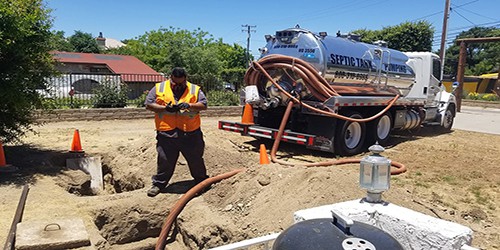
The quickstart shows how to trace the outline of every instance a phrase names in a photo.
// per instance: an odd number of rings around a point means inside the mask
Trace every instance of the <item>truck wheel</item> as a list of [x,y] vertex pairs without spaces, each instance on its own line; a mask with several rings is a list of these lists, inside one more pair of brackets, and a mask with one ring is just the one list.
[[[335,148],[335,152],[341,155],[352,155],[360,153],[362,151],[366,134],[366,127],[365,123],[353,122],[342,120],[338,120],[337,129],[335,135],[334,142]],[[352,112],[345,116],[358,119],[362,119],[362,115],[356,112]]]
[[442,126],[442,130],[446,131],[450,131],[453,125],[454,119],[454,112],[452,107],[450,106],[449,106],[446,111],[444,115],[444,118]]
[[369,122],[367,125],[367,137],[366,141],[368,147],[378,142],[379,145],[385,146],[389,140],[393,124],[392,117],[391,113],[387,112],[373,121]]

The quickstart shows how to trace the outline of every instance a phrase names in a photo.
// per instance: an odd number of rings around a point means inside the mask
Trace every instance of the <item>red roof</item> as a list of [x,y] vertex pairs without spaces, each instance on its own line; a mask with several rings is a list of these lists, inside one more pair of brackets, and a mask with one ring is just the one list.
[[106,65],[113,73],[122,75],[122,78],[129,78],[129,80],[123,79],[125,81],[133,81],[132,79],[138,77],[128,76],[132,74],[137,75],[159,75],[152,77],[156,79],[151,79],[151,77],[147,77],[148,81],[155,82],[163,81],[164,77],[153,69],[135,57],[126,55],[102,54],[85,53],[67,52],[53,51],[52,53],[57,61],[68,64],[97,64]]

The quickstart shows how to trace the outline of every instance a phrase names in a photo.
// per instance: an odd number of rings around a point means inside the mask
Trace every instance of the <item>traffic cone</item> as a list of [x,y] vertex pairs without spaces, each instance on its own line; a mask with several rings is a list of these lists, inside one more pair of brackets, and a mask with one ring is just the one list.
[[75,129],[71,146],[70,152],[73,153],[84,153],[84,150],[83,152],[80,139],[79,130],[77,129]]
[[4,155],[3,145],[1,141],[0,142],[0,173],[10,173],[15,172],[19,169],[16,167],[6,163],[5,154]]
[[250,125],[254,124],[253,109],[251,105],[247,103],[246,102],[244,109],[241,123],[244,124]]
[[0,167],[3,167],[7,165],[6,162],[5,156],[3,148],[3,145],[1,141],[0,142]]
[[260,164],[262,165],[271,163],[270,162],[268,156],[267,157],[267,152],[266,148],[264,144],[260,144]]

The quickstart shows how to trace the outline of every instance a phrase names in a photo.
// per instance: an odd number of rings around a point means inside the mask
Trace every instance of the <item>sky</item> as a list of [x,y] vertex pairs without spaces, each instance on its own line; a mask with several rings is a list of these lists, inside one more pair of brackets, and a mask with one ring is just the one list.
[[[250,53],[256,57],[260,54],[257,49],[265,45],[264,35],[269,34],[274,35],[276,31],[297,26],[315,32],[325,31],[333,35],[339,30],[343,33],[358,29],[380,30],[388,26],[393,26],[409,21],[426,20],[435,28],[433,50],[437,50],[440,44],[445,6],[445,0],[327,0],[305,1],[255,0],[251,1],[231,0],[180,0],[176,1],[160,0],[44,0],[48,8],[52,9],[51,15],[54,20],[52,29],[64,31],[66,36],[71,36],[77,30],[97,36],[102,32],[104,37],[120,40],[137,38],[149,31],[172,27],[192,31],[199,28],[209,33],[215,38],[222,38],[225,43],[232,44],[236,43],[246,48],[248,33],[244,25],[252,25],[250,36]],[[451,0],[451,9],[448,21],[448,42],[452,41],[458,33],[476,26],[500,28],[500,0]]]

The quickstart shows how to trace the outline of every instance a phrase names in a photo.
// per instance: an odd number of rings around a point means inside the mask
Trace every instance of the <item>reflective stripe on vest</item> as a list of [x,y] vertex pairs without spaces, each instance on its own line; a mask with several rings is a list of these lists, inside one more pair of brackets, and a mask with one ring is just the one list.
[[[186,132],[190,132],[199,128],[201,123],[199,112],[194,112],[187,110],[176,112],[169,112],[165,111],[155,114],[155,119],[156,129],[159,131],[169,131],[176,128]],[[175,100],[171,85],[169,80],[156,84],[156,103],[165,106],[168,104],[175,105],[184,102],[192,104],[197,102],[200,87],[187,81],[186,89],[178,101]]]

